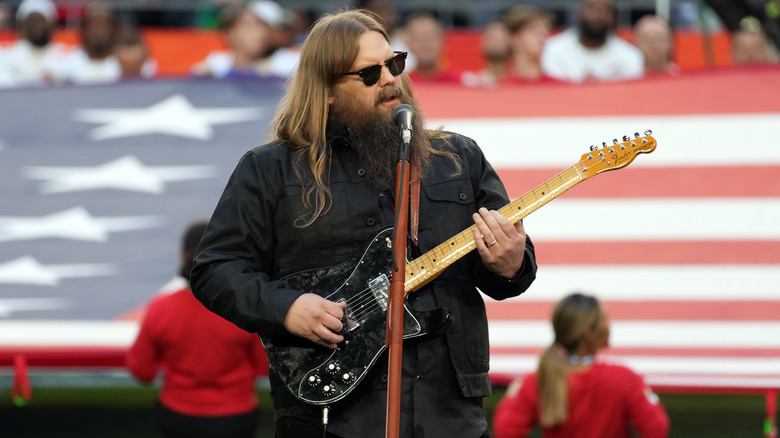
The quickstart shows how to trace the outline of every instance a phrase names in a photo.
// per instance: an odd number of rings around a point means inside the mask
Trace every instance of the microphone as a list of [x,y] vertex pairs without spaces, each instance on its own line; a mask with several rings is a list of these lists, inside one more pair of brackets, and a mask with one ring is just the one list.
[[400,126],[401,130],[400,134],[403,140],[404,144],[409,144],[411,139],[412,129],[412,125],[415,115],[414,109],[409,104],[400,104],[394,108],[392,118],[395,124]]

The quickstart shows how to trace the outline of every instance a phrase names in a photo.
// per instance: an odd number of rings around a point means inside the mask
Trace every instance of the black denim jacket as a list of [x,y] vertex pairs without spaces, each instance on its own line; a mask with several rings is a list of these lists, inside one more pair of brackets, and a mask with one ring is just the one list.
[[[249,151],[239,161],[214,212],[196,255],[191,283],[194,294],[211,310],[250,332],[271,333],[283,330],[285,316],[292,303],[302,292],[284,288],[278,279],[292,273],[339,264],[365,248],[368,242],[380,229],[379,191],[366,182],[356,151],[345,141],[335,140],[331,142],[333,158],[329,166],[329,184],[332,200],[329,210],[308,227],[296,226],[296,219],[304,220],[311,211],[302,201],[303,187],[296,173],[291,148],[280,142],[272,142]],[[477,288],[492,298],[500,300],[523,293],[535,278],[537,268],[533,244],[528,238],[523,268],[514,279],[506,280],[488,271],[475,251],[461,258],[430,284],[438,304],[451,310],[456,324],[446,334],[449,350],[461,392],[466,397],[481,397],[490,395],[488,326],[484,302]],[[419,211],[419,251],[425,252],[474,224],[471,215],[480,207],[498,209],[509,203],[503,185],[475,141],[453,133],[447,140],[435,139],[432,144],[436,149],[453,151],[460,159],[463,168],[458,175],[452,160],[436,156],[431,172],[423,179]]]

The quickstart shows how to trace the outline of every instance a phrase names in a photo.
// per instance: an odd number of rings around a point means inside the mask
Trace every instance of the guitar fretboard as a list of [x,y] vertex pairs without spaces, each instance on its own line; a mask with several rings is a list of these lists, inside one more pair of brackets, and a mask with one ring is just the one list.
[[[475,224],[432,249],[406,265],[405,276],[405,293],[417,290],[435,278],[452,264],[476,248],[474,234]],[[504,216],[513,224],[519,221],[576,185],[585,179],[578,171],[576,167],[572,166],[543,183],[527,193],[498,210]]]

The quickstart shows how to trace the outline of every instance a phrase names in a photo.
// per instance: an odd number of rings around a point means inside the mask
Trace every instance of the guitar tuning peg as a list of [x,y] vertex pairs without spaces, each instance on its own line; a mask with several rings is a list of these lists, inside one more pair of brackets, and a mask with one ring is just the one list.
[[614,138],[616,139],[613,139],[613,144],[616,145],[619,143],[618,139]]
[[640,136],[639,132],[635,132],[634,135],[634,137],[638,139]]
[[623,142],[629,141],[630,137],[631,136],[625,135],[622,138]]
[[644,131],[645,136],[649,136],[652,135],[652,130],[650,129],[648,129]]
[[607,147],[607,143],[606,142],[602,142],[602,147],[605,148]]
[[599,148],[597,146],[593,145],[590,146],[590,151],[595,151]]

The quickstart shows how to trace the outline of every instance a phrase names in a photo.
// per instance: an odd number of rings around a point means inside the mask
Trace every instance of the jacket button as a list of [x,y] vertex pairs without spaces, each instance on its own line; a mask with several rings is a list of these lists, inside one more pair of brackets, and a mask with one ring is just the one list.
[[467,195],[464,193],[460,193],[459,196],[460,199],[464,201],[467,199]]
[[357,173],[358,173],[358,175],[362,177],[363,176],[367,173],[366,172],[364,168],[360,168]]
[[368,224],[366,225],[373,226],[375,223],[375,219],[373,218],[368,218],[366,222]]
[[387,383],[388,379],[388,377],[386,374],[381,376],[381,380],[383,383]]

